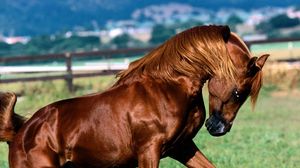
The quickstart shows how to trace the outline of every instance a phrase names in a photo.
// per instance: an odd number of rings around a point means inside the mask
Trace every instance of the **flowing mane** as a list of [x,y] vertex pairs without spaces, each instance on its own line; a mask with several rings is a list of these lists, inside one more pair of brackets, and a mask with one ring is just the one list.
[[[262,85],[262,71],[258,71],[255,76],[256,77],[252,78],[252,83],[250,95],[251,99],[252,109],[254,109],[258,96],[260,90]],[[245,43],[244,42],[238,35],[232,32],[231,33],[231,37],[238,45],[239,43],[239,47],[246,52],[249,59],[252,57],[252,54]]]
[[128,69],[123,71],[118,74],[119,79],[116,84],[119,84],[143,75],[152,76],[150,77],[162,79],[166,81],[172,81],[176,76],[181,75],[191,77],[198,77],[200,71],[204,71],[212,76],[215,75],[222,77],[234,79],[235,69],[226,47],[223,35],[226,33],[230,35],[230,30],[225,28],[224,26],[199,26],[179,33],[142,58],[133,62],[129,65]]

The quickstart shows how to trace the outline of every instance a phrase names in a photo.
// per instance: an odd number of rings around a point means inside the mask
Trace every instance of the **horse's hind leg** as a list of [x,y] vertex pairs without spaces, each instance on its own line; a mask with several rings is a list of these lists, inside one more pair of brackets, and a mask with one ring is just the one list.
[[48,158],[44,158],[38,157],[35,159],[30,159],[31,161],[26,160],[22,159],[20,160],[12,159],[10,162],[10,168],[58,168],[60,167],[58,163],[53,162]]
[[58,168],[60,167],[59,158],[57,154],[51,150],[49,149],[38,148],[34,148],[26,152],[23,150],[18,149],[14,148],[13,152],[11,148],[10,147],[9,160],[10,168]]

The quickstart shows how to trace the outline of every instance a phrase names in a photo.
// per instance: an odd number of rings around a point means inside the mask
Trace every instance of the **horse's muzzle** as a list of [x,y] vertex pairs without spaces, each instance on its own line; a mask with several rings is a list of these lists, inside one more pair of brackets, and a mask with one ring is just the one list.
[[216,113],[213,113],[206,121],[205,126],[206,126],[209,133],[213,136],[220,136],[224,135],[228,132],[230,131],[232,125],[231,123],[227,123],[221,116]]

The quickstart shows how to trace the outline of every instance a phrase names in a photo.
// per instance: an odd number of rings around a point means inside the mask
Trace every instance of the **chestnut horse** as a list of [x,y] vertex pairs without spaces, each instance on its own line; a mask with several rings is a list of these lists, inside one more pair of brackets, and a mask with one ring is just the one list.
[[11,93],[1,93],[0,139],[9,143],[9,164],[11,168],[31,168],[76,167],[95,168],[124,167],[157,168],[162,157],[170,157],[177,160],[188,167],[214,167],[212,163],[203,155],[192,140],[204,123],[206,114],[202,94],[202,88],[205,82],[208,81],[209,98],[209,116],[205,124],[210,134],[214,136],[220,136],[229,132],[238,111],[250,94],[254,106],[260,89],[262,76],[261,70],[268,56],[252,57],[244,42],[226,26],[198,26],[180,33],[170,39],[144,57],[131,63],[128,68],[120,73],[118,81],[110,88],[104,92],[60,101],[48,105],[37,111],[30,119],[26,121],[12,111],[17,97]]

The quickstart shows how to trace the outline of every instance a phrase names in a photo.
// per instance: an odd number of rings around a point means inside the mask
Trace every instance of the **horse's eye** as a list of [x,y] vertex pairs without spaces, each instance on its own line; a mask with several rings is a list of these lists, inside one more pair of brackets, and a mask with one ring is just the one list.
[[236,100],[240,99],[240,95],[238,90],[236,89],[233,90],[233,95]]

